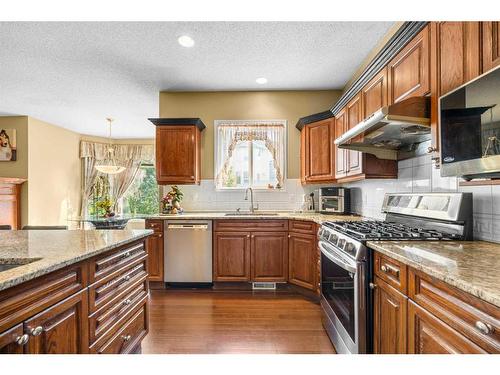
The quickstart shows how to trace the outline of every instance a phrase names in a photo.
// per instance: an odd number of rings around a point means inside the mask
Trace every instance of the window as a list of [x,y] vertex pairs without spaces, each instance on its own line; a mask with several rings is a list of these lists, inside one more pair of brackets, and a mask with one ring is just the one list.
[[284,180],[285,160],[285,152],[286,120],[253,121],[219,120],[215,122],[215,172],[217,189],[243,189],[249,187],[260,189],[282,189]]
[[[155,172],[155,167],[151,164],[142,164],[132,183],[125,193],[123,197],[118,201],[117,208],[118,213],[125,215],[146,214],[156,214],[159,210],[159,189],[156,181]],[[98,207],[97,202],[111,196],[110,192],[112,189],[113,179],[108,178],[108,175],[99,175],[93,189],[92,195],[88,202],[87,209],[88,216],[104,216],[104,210]]]

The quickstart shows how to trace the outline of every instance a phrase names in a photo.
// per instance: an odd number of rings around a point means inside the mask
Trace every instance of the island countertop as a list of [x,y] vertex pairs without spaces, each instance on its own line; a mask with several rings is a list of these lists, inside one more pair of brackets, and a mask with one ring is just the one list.
[[151,230],[25,230],[21,231],[0,231],[0,266],[8,264],[23,264],[17,267],[6,270],[0,272],[0,290],[6,289],[72,264],[76,263],[120,246],[146,237],[154,232]]
[[496,306],[500,308],[500,244],[482,241],[369,241],[366,246],[449,284]]

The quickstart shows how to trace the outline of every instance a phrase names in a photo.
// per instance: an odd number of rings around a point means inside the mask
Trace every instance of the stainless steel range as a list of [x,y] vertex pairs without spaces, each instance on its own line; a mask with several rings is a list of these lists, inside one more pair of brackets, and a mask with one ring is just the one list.
[[369,286],[371,278],[371,254],[365,243],[370,240],[472,240],[472,193],[426,193],[416,194],[385,194],[382,210],[387,215],[384,221],[324,222],[318,232],[319,240],[318,245],[321,252],[321,304],[323,311],[323,324],[335,348],[338,353],[366,353],[371,351],[371,322],[372,300]]

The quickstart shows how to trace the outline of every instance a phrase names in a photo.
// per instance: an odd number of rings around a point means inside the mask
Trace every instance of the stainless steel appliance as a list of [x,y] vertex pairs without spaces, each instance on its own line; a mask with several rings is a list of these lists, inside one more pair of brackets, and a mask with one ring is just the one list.
[[479,178],[500,178],[500,67],[485,74],[449,93],[440,98],[439,102],[440,108],[441,176],[462,176],[467,179]]
[[319,189],[314,193],[315,202],[314,206],[317,207],[317,211],[321,213],[330,214],[334,213],[339,214],[350,213],[350,190],[346,188],[338,187],[324,187]]
[[398,160],[410,158],[427,152],[430,145],[431,136],[430,119],[430,97],[413,97],[380,109],[349,130],[333,142],[340,148],[350,149],[372,154],[381,159]]
[[170,283],[177,283],[188,284],[195,283],[199,285],[212,282],[212,222],[200,220],[167,220],[165,223],[165,235],[164,278],[165,282]]
[[472,193],[424,193],[420,194],[386,194],[381,211],[386,213],[386,221],[324,222],[318,232],[319,240],[318,244],[321,254],[321,304],[323,312],[323,324],[335,348],[338,353],[366,353],[371,351],[371,339],[372,294],[369,287],[371,278],[371,254],[365,243],[370,240],[472,240]]

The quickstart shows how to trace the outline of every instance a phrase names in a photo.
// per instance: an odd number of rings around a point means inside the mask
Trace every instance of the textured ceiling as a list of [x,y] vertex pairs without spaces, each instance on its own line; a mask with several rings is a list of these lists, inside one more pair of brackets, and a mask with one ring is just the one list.
[[[362,61],[394,23],[388,22],[165,22],[158,23],[120,22],[0,23],[0,115],[19,114],[32,116],[84,134],[106,135],[105,117],[111,116],[116,119],[113,130],[113,138],[150,137],[154,136],[154,127],[145,119],[158,116],[158,91],[165,91],[342,89]],[[194,48],[182,48],[177,42],[177,38],[185,33],[195,40]],[[268,77],[268,84],[261,86],[254,81],[258,77]]]

